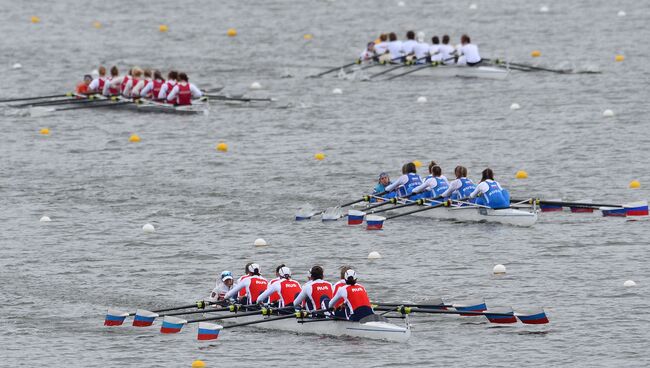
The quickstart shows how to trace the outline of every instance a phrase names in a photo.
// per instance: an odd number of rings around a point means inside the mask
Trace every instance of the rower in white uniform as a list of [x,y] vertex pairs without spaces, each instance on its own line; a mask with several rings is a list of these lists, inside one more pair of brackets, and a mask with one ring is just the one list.
[[458,65],[475,66],[481,63],[482,59],[480,56],[478,48],[475,44],[472,44],[469,36],[465,34],[461,36],[461,46],[459,52],[459,58],[457,63]]
[[442,44],[439,48],[440,54],[440,61],[445,65],[452,65],[456,63],[454,58],[456,54],[456,50],[453,46],[449,45],[450,39],[449,35],[443,35],[442,40]]
[[[385,198],[402,197],[409,196],[415,188],[422,184],[421,177],[417,173],[415,164],[413,162],[409,162],[402,167],[402,175],[395,181],[386,187],[386,191],[391,192]],[[415,200],[420,198],[419,194],[414,196],[410,196],[411,199]]]
[[217,280],[215,288],[213,289],[209,298],[209,301],[214,302],[224,300],[225,295],[232,289],[233,285],[233,277],[231,271],[223,271],[220,276]]
[[471,180],[467,178],[467,169],[463,166],[457,166],[454,171],[456,179],[450,182],[448,189],[441,196],[445,198],[449,197],[453,200],[465,200],[463,201],[474,203],[476,199],[468,199],[471,194],[476,188],[475,184]]
[[388,35],[384,33],[382,33],[379,38],[379,42],[375,44],[374,49],[375,53],[378,57],[378,61],[381,62],[389,62],[390,60],[390,56],[388,52]]
[[500,186],[498,182],[494,180],[493,172],[489,167],[482,171],[482,178],[480,183],[476,187],[469,197],[474,198],[478,197],[476,200],[476,204],[486,206],[495,209],[509,208],[510,204],[510,196],[508,191]]
[[103,66],[99,66],[98,69],[98,76],[92,80],[90,84],[88,86],[88,92],[93,93],[102,93],[106,80],[106,68]]
[[[413,193],[422,193],[421,198],[443,198],[442,194],[448,189],[449,185],[448,179],[443,175],[441,167],[437,165],[435,161],[431,161],[428,167],[430,174],[425,178],[424,182],[413,190]],[[442,203],[442,201],[433,201],[436,202]]]
[[443,60],[442,59],[442,55],[440,51],[441,45],[440,46],[440,41],[438,36],[433,36],[431,40],[432,44],[429,48],[428,52],[430,56],[430,61],[434,63],[438,63]]
[[402,48],[402,42],[397,39],[397,35],[392,31],[389,35],[389,41],[387,46],[390,56],[390,62],[395,63],[401,63],[403,55]]
[[411,30],[409,30],[406,34],[406,41],[402,42],[402,50],[401,48],[402,53],[405,57],[405,61],[411,62],[410,61],[415,61],[414,52],[414,48],[417,43],[415,40],[415,32]]
[[424,40],[426,35],[422,32],[418,32],[417,37],[417,41],[413,48],[414,57],[417,64],[422,64],[426,63],[426,58],[427,58],[430,47]]

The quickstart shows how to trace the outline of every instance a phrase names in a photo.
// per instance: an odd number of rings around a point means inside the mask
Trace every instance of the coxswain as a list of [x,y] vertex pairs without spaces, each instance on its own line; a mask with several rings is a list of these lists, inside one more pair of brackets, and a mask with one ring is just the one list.
[[364,63],[364,62],[368,63],[372,61],[376,58],[375,49],[375,43],[370,41],[367,45],[366,49],[363,50],[359,57],[359,63]]
[[106,78],[106,83],[105,81],[102,93],[105,96],[117,96],[119,93],[119,89],[117,85],[115,86],[112,85],[113,80],[115,80],[119,78],[119,71],[117,67],[118,66],[112,66],[110,70],[110,76]]
[[508,191],[502,188],[498,182],[494,180],[493,171],[489,168],[482,171],[482,176],[481,180],[469,197],[474,198],[478,196],[475,203],[479,205],[486,206],[495,209],[509,208],[510,204],[510,196]]
[[76,86],[75,90],[76,94],[81,94],[85,95],[89,93],[89,86],[92,81],[92,76],[90,75],[84,75],[83,81]]
[[347,319],[353,321],[358,321],[365,317],[374,314],[369,298],[365,289],[363,286],[357,283],[357,277],[356,272],[352,269],[348,269],[344,275],[346,285],[340,287],[328,304],[328,309],[332,310],[341,299],[347,308]]
[[162,73],[158,70],[153,71],[153,77],[151,81],[140,91],[140,96],[152,99],[157,100],[161,89],[165,81],[162,76]]
[[279,274],[280,280],[272,284],[269,284],[267,288],[257,299],[257,303],[261,304],[265,302],[267,298],[276,293],[279,295],[279,302],[278,306],[281,308],[288,306],[292,306],[295,299],[301,292],[301,288],[300,283],[295,280],[291,279],[291,269],[285,266],[280,268],[278,272]]
[[387,47],[390,57],[388,61],[392,63],[401,63],[403,55],[402,50],[402,42],[397,39],[397,35],[392,31],[389,35],[389,41]]
[[212,302],[220,301],[225,299],[225,295],[232,289],[233,285],[233,277],[231,271],[223,271],[217,280],[215,288],[212,291],[208,300]]
[[405,61],[411,62],[415,60],[414,55],[414,48],[417,43],[415,40],[415,31],[409,30],[406,34],[406,41],[402,42],[401,49],[402,53],[405,57]]
[[448,189],[449,185],[448,179],[443,175],[441,167],[437,165],[435,161],[431,161],[428,167],[429,171],[429,175],[425,179],[422,184],[417,187],[413,189],[413,193],[422,193],[420,198],[443,198],[442,194]]
[[[386,187],[386,191],[391,192],[398,190],[393,193],[389,193],[388,198],[409,196],[415,188],[421,185],[422,181],[421,177],[417,174],[417,170],[415,165],[413,162],[409,162],[402,167],[402,174],[397,180]],[[419,194],[410,198],[414,200],[419,198]]]
[[[446,198],[449,197],[453,200],[458,200],[462,199],[467,201],[470,195],[476,188],[475,184],[471,180],[467,178],[467,169],[463,166],[457,166],[454,170],[455,175],[456,179],[450,182],[448,189],[441,195]],[[476,199],[474,199],[468,201],[470,202],[474,203]]]
[[96,93],[102,93],[103,91],[106,80],[106,68],[103,66],[99,66],[97,70],[98,74],[97,78],[93,79],[89,85],[88,84],[88,88],[89,92]]
[[245,290],[245,301],[239,300],[239,302],[244,302],[248,305],[256,304],[259,296],[267,289],[268,282],[260,273],[260,266],[255,263],[251,263],[247,268],[247,272],[250,276],[243,279],[230,290],[224,297],[224,299],[234,299],[238,294],[240,290]]
[[161,87],[161,88],[157,97],[158,100],[167,101],[167,96],[175,86],[177,83],[178,76],[178,72],[173,70],[168,73],[167,80]]
[[450,40],[449,35],[443,35],[442,40],[442,44],[439,49],[440,53],[440,61],[445,65],[453,65],[455,62],[456,49],[451,45],[449,44]]
[[425,36],[423,32],[418,32],[417,37],[417,41],[413,48],[414,57],[417,64],[424,64],[426,61],[430,47],[424,40]]
[[303,285],[300,293],[296,298],[293,303],[295,307],[300,308],[303,304],[308,311],[312,312],[323,309],[327,309],[329,302],[333,296],[333,286],[329,282],[324,280],[324,271],[321,266],[315,265],[309,271],[309,280]]
[[193,84],[189,83],[189,79],[185,73],[178,73],[178,83],[173,88],[167,97],[167,102],[172,103],[176,105],[191,105],[192,98],[198,98],[202,97],[202,92]]
[[378,183],[375,185],[373,194],[383,193],[386,192],[386,187],[390,185],[391,183],[388,173],[384,172],[383,172],[379,174]]
[[464,33],[461,37],[461,45],[459,51],[459,58],[457,63],[458,65],[477,66],[482,62],[482,58],[480,56],[478,48],[475,44],[472,44],[469,36]]
[[378,57],[377,56],[377,61],[382,62],[380,63],[390,62],[390,55],[388,51],[388,34],[382,33],[379,38],[379,42],[375,44],[374,49],[375,53]]
[[143,78],[141,79],[132,87],[131,92],[131,96],[135,98],[138,97],[145,97],[142,93],[143,88],[147,85],[152,81],[152,74],[151,70],[147,68],[148,69],[144,69],[143,74]]

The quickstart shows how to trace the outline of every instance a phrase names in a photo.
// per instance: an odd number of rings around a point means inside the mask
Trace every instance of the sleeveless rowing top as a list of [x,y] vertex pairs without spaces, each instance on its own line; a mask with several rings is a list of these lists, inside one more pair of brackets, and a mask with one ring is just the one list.
[[285,279],[280,282],[280,295],[281,293],[280,307],[288,305],[292,305],[294,300],[301,290],[301,286],[297,281],[289,279]]
[[191,105],[191,98],[192,96],[189,84],[178,84],[178,92],[176,100],[176,105]]
[[307,302],[307,308],[310,310],[317,310],[323,308],[322,302],[326,299],[332,299],[333,295],[332,286],[328,281],[320,280],[314,280],[311,285],[311,295],[309,295],[309,299]]
[[509,207],[509,200],[507,200],[500,186],[496,181],[489,180],[485,181],[489,187],[488,191],[482,195],[486,203],[486,205],[492,208],[505,208]]
[[407,183],[398,189],[398,195],[400,196],[404,196],[411,193],[415,188],[422,184],[422,180],[420,176],[418,174],[414,173],[410,173],[408,174],[407,175],[408,179]]
[[361,307],[371,307],[371,305],[366,291],[364,287],[359,284],[353,285],[347,285],[347,300],[350,307],[353,311]]

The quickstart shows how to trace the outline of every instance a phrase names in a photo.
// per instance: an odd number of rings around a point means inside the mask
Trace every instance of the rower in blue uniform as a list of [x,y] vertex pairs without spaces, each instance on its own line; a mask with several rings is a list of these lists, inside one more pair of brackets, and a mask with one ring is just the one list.
[[388,198],[410,196],[408,198],[414,201],[422,197],[418,195],[409,196],[413,190],[414,189],[422,184],[422,179],[417,173],[415,164],[413,162],[409,162],[402,167],[402,171],[403,175],[398,178],[397,180],[386,187],[386,191],[391,192],[386,197]]
[[482,171],[482,178],[480,183],[470,195],[469,198],[477,198],[475,203],[480,205],[489,207],[495,209],[499,209],[508,208],[510,204],[510,199],[509,192],[501,187],[499,183],[494,180],[493,172],[489,167]]
[[[451,200],[463,200],[467,202],[474,203],[477,199],[469,199],[470,194],[476,189],[475,185],[471,180],[467,178],[467,169],[463,166],[457,166],[454,171],[456,179],[449,184],[449,188],[441,195],[446,198],[450,197]],[[464,206],[468,204],[463,204]]]
[[[420,193],[421,198],[442,198],[442,194],[448,189],[449,183],[446,177],[442,173],[441,167],[437,165],[435,161],[431,161],[428,167],[430,174],[425,178],[424,182],[413,190],[414,193]],[[443,201],[433,201],[432,204],[438,204]]]

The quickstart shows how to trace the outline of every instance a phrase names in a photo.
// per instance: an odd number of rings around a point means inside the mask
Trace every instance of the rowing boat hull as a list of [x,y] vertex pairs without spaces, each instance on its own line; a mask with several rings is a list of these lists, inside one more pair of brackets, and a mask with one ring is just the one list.
[[[406,66],[384,74],[381,78],[387,78],[411,71],[415,68],[422,68],[404,76],[406,78],[453,78],[457,77],[468,78],[475,78],[497,80],[505,80],[509,75],[509,70],[500,67],[482,66],[471,67],[467,66],[443,65],[432,67],[424,67],[422,65]],[[395,67],[395,65],[388,65],[366,70],[357,71],[367,76]]]
[[[411,337],[411,329],[408,321],[408,317],[405,318],[405,326],[400,326],[385,322],[376,321],[363,323],[340,320],[332,320],[309,322],[312,319],[305,319],[306,323],[301,323],[294,318],[284,319],[256,324],[250,326],[268,330],[276,330],[302,334],[310,334],[325,335],[339,337],[343,336],[376,340],[381,340],[397,342],[405,342]],[[252,316],[245,316],[229,319],[225,321],[238,323],[256,321],[263,317],[254,315]]]

